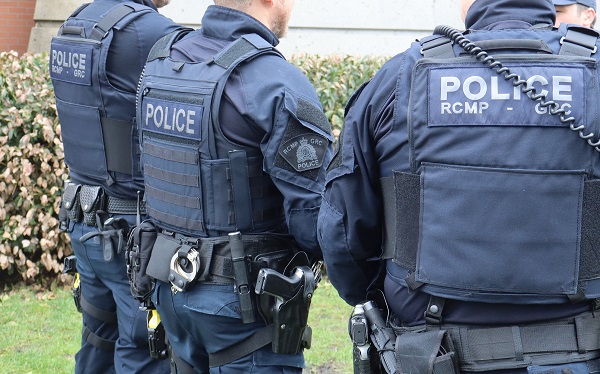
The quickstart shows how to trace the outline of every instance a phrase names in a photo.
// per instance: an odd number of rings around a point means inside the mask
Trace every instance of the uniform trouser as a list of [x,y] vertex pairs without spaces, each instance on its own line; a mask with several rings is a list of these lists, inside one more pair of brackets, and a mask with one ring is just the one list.
[[[75,356],[75,373],[91,374],[121,373],[125,374],[138,373],[170,373],[169,360],[155,360],[150,357],[146,321],[146,312],[139,310],[139,303],[132,297],[126,271],[124,250],[110,262],[106,262],[103,257],[101,236],[92,237],[83,244],[78,238],[89,232],[97,231],[96,226],[88,226],[82,223],[70,224],[72,230],[70,234],[73,250],[77,259],[77,270],[79,274],[82,297],[95,307],[104,311],[116,313],[117,323],[108,323],[95,318],[83,311],[83,326],[103,339],[116,341],[114,350],[99,349],[83,338],[81,347]],[[124,216],[132,225],[135,221],[135,216]]]
[[173,294],[169,284],[158,281],[152,298],[163,323],[172,349],[177,356],[191,366],[196,373],[224,373],[229,374],[240,373],[301,373],[304,366],[304,361],[302,353],[291,355],[274,354],[270,344],[254,352],[231,363],[218,367],[209,368],[208,354],[212,354],[244,340],[266,325],[262,321],[249,324],[242,324],[238,297],[233,290],[233,285],[201,284],[196,283],[183,292]]

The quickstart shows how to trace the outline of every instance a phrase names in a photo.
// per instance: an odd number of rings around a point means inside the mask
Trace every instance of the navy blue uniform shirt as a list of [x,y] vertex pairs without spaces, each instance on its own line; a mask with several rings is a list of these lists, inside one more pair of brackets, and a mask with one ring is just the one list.
[[[409,153],[408,113],[411,71],[420,57],[420,43],[414,43],[411,48],[388,61],[369,83],[359,88],[348,104],[346,117],[339,148],[328,170],[326,185],[318,226],[318,234],[330,280],[344,300],[352,306],[366,299],[368,290],[384,288],[391,310],[407,325],[423,324],[423,315],[430,296],[418,291],[410,292],[398,282],[399,278],[394,276],[398,268],[390,259],[386,265],[380,258],[382,250],[383,205],[380,178],[391,176],[394,171],[411,172]],[[470,36],[481,35],[481,39],[492,39],[494,32],[510,33],[513,38],[545,39],[557,48],[559,35],[550,29],[555,17],[551,0],[528,0],[526,8],[519,0],[501,0],[495,1],[477,0],[467,14],[466,27],[475,31]],[[447,300],[443,319],[449,323],[465,323],[506,324],[566,317],[587,309],[588,305],[530,305],[492,304]],[[545,29],[526,30],[535,25],[546,25]],[[460,47],[455,45],[455,51],[460,51]]]
[[[321,106],[314,88],[300,70],[278,56],[272,55],[265,55],[241,65],[231,75],[226,85],[219,112],[219,121],[222,132],[229,141],[248,147],[260,149],[264,157],[263,169],[270,175],[277,188],[284,198],[284,205],[287,227],[273,227],[271,233],[281,234],[288,232],[293,235],[301,249],[317,257],[322,257],[316,237],[316,223],[324,182],[324,167],[310,173],[302,172],[293,172],[278,164],[277,156],[290,116],[294,115],[287,106],[286,99],[294,101],[300,98],[307,101],[320,110]],[[245,34],[257,34],[275,47],[279,42],[278,38],[263,24],[246,13],[229,8],[214,5],[209,6],[202,20],[202,28],[188,34],[180,41],[173,45],[171,57],[176,60],[191,61],[203,61],[213,56],[227,45]],[[330,145],[323,159],[324,164],[331,158],[332,150]],[[331,141],[332,136],[330,131],[320,133]],[[217,153],[221,152],[217,143]]]

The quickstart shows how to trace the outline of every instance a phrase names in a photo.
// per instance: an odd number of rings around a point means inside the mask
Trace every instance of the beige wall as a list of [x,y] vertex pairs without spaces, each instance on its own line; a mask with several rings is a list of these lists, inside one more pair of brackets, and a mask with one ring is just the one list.
[[[297,0],[290,24],[290,31],[287,37],[282,40],[279,49],[286,55],[301,52],[315,54],[392,55],[404,49],[417,38],[430,34],[437,24],[448,24],[460,29],[461,25],[458,8],[459,0],[422,0],[418,1],[396,0]],[[29,47],[29,52],[48,51],[50,39],[62,22],[84,0],[37,0],[34,18],[37,26],[32,29]],[[172,0],[170,5],[161,9],[161,13],[180,23],[198,28],[205,9],[214,1],[208,0]]]

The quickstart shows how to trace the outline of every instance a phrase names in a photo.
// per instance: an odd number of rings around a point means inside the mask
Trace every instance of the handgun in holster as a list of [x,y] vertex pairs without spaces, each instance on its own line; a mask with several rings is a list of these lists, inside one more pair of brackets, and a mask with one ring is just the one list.
[[162,324],[160,316],[156,309],[147,309],[147,324],[149,348],[151,358],[165,359],[169,356],[164,325]]
[[353,344],[353,360],[354,374],[373,374],[380,373],[379,366],[379,358],[377,352],[370,342],[368,322],[364,313],[364,308],[362,303],[355,306],[350,319],[348,328],[350,337]]
[[316,285],[314,271],[308,266],[297,266],[292,268],[291,274],[287,276],[272,269],[264,268],[259,271],[255,289],[257,295],[266,294],[274,296],[276,300],[272,309],[272,317],[274,328],[272,347],[273,352],[281,354],[295,354],[302,348],[310,348],[312,330],[307,324],[309,310],[311,301]]
[[71,289],[71,291],[77,311],[81,313],[82,311],[81,302],[81,298],[80,277],[77,271],[76,266],[77,260],[75,255],[71,255],[64,258],[63,263],[64,265],[62,273],[67,274],[74,274],[74,277]]

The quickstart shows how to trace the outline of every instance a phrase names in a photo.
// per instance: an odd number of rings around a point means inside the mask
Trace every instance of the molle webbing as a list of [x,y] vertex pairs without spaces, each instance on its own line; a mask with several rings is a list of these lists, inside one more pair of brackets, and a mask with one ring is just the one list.
[[144,145],[144,154],[153,156],[169,161],[173,161],[193,165],[198,163],[198,159],[199,157],[197,152],[189,152],[164,148],[156,146],[150,143]]
[[[402,267],[411,271],[415,271],[419,238],[420,210],[421,202],[420,175],[396,172],[394,177],[381,178],[381,183],[384,200],[385,228],[383,259],[393,259]],[[581,281],[600,278],[600,225],[600,180],[585,181],[582,211],[581,244],[580,248],[579,279]],[[459,219],[459,217],[448,217],[448,219]]]

